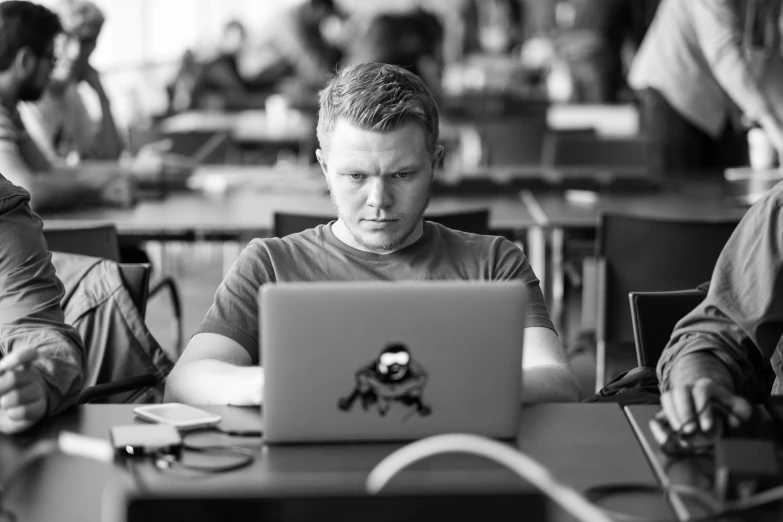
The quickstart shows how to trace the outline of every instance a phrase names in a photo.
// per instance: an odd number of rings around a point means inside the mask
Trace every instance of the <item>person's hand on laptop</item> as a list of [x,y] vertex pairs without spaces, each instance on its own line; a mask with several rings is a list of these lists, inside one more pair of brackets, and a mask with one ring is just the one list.
[[48,399],[46,387],[40,373],[31,365],[37,355],[35,347],[13,351],[0,360],[0,432],[10,434],[25,430],[43,418],[47,411]]

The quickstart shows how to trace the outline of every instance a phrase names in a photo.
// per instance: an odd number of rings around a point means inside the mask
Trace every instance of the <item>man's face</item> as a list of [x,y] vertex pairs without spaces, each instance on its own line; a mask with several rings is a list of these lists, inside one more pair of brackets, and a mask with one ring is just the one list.
[[35,58],[36,62],[33,72],[25,78],[20,87],[19,94],[20,101],[37,101],[42,95],[46,88],[56,61],[54,53],[54,45],[50,44],[42,55]]
[[404,377],[407,372],[410,361],[410,356],[407,352],[401,351],[399,352],[389,352],[383,353],[380,357],[378,367],[379,372],[393,380],[396,380]]
[[338,212],[339,222],[348,231],[354,247],[376,253],[389,253],[408,245],[406,241],[418,227],[429,201],[434,174],[443,152],[441,145],[433,152],[427,151],[425,131],[418,125],[410,122],[390,132],[375,132],[362,129],[339,118],[329,138],[328,151],[318,150],[317,155],[327,180],[332,201]]
[[53,88],[62,87],[70,81],[80,79],[89,65],[89,60],[96,47],[101,28],[98,24],[86,24],[77,30],[65,35],[60,35],[56,42],[56,54],[58,59],[57,66],[52,74]]

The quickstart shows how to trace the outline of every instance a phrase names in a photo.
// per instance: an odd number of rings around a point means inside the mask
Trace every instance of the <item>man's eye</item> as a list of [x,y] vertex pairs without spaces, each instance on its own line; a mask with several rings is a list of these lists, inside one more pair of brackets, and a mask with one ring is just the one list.
[[354,180],[361,180],[365,179],[366,176],[363,174],[350,174],[350,177]]
[[404,179],[405,178],[406,178],[411,174],[407,172],[402,172],[404,173],[398,173],[394,174],[395,177]]

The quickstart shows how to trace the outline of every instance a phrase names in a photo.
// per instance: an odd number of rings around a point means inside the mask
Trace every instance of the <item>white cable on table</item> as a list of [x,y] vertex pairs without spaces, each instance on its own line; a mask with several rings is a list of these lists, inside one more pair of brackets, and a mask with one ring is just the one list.
[[530,457],[509,446],[484,437],[468,434],[447,434],[425,438],[407,445],[392,453],[376,465],[367,478],[366,486],[369,494],[377,494],[397,473],[416,461],[438,454],[458,452],[479,455],[503,465],[534,485],[575,518],[583,522],[614,522],[612,518],[573,489],[556,481],[546,468]]

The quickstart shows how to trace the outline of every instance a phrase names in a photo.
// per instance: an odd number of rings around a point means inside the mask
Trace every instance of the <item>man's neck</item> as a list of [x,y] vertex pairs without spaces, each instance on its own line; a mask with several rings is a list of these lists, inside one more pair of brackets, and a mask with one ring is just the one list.
[[386,255],[394,253],[411,245],[423,236],[423,219],[420,220],[418,225],[403,243],[399,247],[389,250],[380,250],[372,249],[358,243],[355,239],[350,231],[339,218],[332,226],[332,232],[338,240],[350,247],[358,250],[379,255]]

